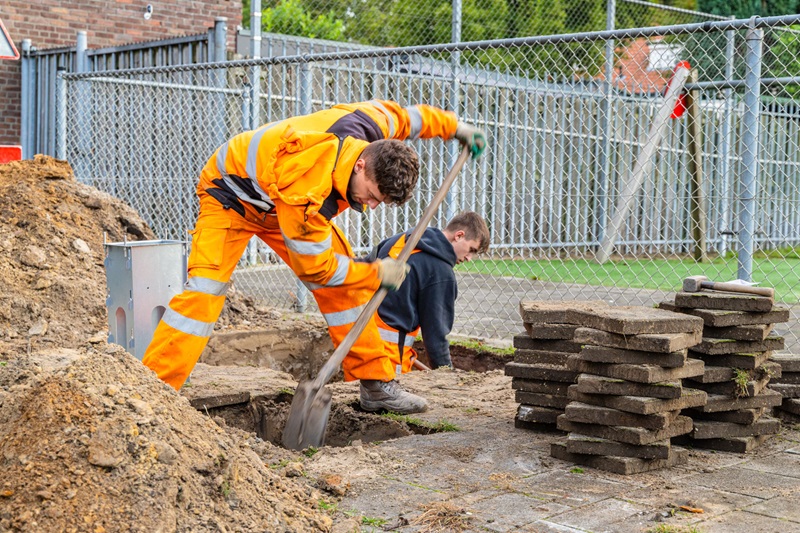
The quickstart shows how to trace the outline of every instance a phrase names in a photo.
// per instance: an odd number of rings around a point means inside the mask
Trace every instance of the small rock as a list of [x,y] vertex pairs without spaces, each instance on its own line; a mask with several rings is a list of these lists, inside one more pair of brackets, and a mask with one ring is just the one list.
[[88,208],[93,209],[100,209],[102,206],[102,202],[99,197],[90,195],[82,200],[83,204]]
[[107,336],[106,332],[102,331],[97,333],[90,337],[87,341],[91,344],[98,344],[103,342],[107,340]]
[[283,473],[285,477],[299,477],[303,475],[304,471],[302,465],[298,462],[290,462],[285,466]]
[[20,256],[20,262],[25,265],[28,266],[41,269],[48,269],[49,267],[46,262],[47,257],[44,251],[38,247],[33,245],[30,245],[24,250]]
[[85,241],[77,237],[72,243],[74,248],[79,252],[88,254],[91,253],[91,249]]
[[336,496],[344,496],[350,487],[350,484],[343,479],[340,475],[334,474],[326,474],[317,479],[317,486],[322,490],[330,493]]
[[108,396],[112,396],[116,395],[119,391],[119,390],[116,386],[112,385],[108,385],[105,392]]
[[178,458],[178,453],[173,447],[168,444],[163,442],[158,441],[153,443],[153,445],[157,454],[157,460],[162,463],[170,465],[175,463]]
[[105,446],[99,445],[90,445],[89,447],[88,462],[92,465],[109,468],[114,468],[120,465],[124,459],[124,455],[113,450],[109,450]]
[[28,331],[28,336],[39,336],[43,335],[47,332],[48,326],[48,322],[43,318],[39,318],[36,323],[34,323]]
[[53,281],[51,279],[41,276],[37,276],[34,282],[33,287],[34,290],[42,290],[47,288],[53,285]]

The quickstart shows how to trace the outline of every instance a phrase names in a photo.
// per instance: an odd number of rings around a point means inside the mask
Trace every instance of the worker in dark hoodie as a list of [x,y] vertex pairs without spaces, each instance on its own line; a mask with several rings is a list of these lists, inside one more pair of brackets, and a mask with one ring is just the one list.
[[[452,365],[448,337],[453,325],[455,302],[458,294],[454,266],[471,259],[477,254],[487,251],[490,240],[489,230],[484,220],[477,213],[468,211],[455,216],[443,230],[427,228],[407,262],[410,269],[404,281],[397,291],[388,293],[376,314],[376,321],[383,344],[384,353],[395,365],[397,374],[410,372],[417,355],[412,345],[420,330],[432,368]],[[392,236],[375,247],[370,255],[370,260],[398,257],[411,231]],[[387,408],[385,401],[362,394],[360,400],[361,407],[369,412]]]

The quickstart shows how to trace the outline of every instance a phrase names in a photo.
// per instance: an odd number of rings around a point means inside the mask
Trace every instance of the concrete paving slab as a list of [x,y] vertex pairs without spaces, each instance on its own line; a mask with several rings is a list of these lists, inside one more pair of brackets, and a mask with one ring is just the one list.
[[703,390],[710,394],[714,394],[745,397],[758,395],[764,390],[767,385],[771,383],[769,376],[765,376],[759,379],[750,380],[742,384],[733,381],[729,381],[718,383],[709,383],[687,382],[687,386],[691,386],[698,389]]
[[523,325],[528,336],[533,339],[542,340],[569,340],[573,339],[575,330],[579,327],[578,325],[562,324],[533,324],[525,322]]
[[530,405],[520,405],[517,412],[516,421],[531,422],[541,424],[550,424],[555,425],[557,417],[561,414],[563,414],[563,409]]
[[[466,507],[471,514],[470,524],[474,531],[486,530],[496,532],[515,532],[537,520],[565,511],[569,507],[553,502],[543,501],[518,493],[506,493],[479,500]],[[458,498],[450,501],[458,506]]]
[[695,483],[700,486],[766,499],[784,491],[800,491],[800,479],[793,477],[765,472],[755,475],[752,469],[738,465],[709,472],[704,472],[688,476],[682,480],[687,483]]
[[780,405],[783,399],[780,393],[770,390],[768,386],[761,394],[750,397],[736,398],[728,396],[710,394],[705,404],[696,409],[706,412],[730,411],[755,408],[774,407]]
[[774,304],[774,298],[752,295],[701,291],[692,293],[686,292],[677,292],[675,296],[675,305],[684,308],[739,311],[763,313],[771,311]]
[[780,405],[781,410],[791,414],[800,416],[800,399],[793,399],[785,398]]
[[755,436],[705,439],[691,441],[691,445],[696,448],[714,450],[742,454],[750,452],[763,444],[771,435],[759,435]]
[[612,396],[583,394],[577,390],[576,386],[572,385],[568,390],[568,395],[570,399],[588,404],[614,408],[628,412],[645,415],[702,406],[706,404],[707,394],[703,391],[683,387],[681,397],[674,399],[663,399],[635,396]]
[[[721,367],[706,364],[703,375],[690,377],[689,380],[704,383],[717,383],[731,381],[737,378],[737,373],[733,367]],[[782,374],[780,365],[773,362],[767,362],[757,369],[752,369],[747,372],[748,380],[759,379],[765,375],[769,376],[771,380],[780,378]]]
[[[714,516],[719,516],[744,507],[763,501],[762,499],[706,487],[699,487],[681,479],[665,483],[655,492],[651,486],[644,489],[633,489],[620,494],[624,499],[648,506],[656,510],[661,505],[664,512],[674,511],[677,506],[683,505],[704,510],[702,518],[707,519]],[[674,512],[676,520],[668,519],[663,523],[670,524],[678,520],[682,523],[693,522],[699,519],[697,514],[678,511]]]
[[769,356],[772,355],[770,351],[761,352],[739,353],[717,354],[713,355],[694,351],[691,348],[689,351],[690,357],[702,360],[709,366],[738,368],[740,369],[751,370],[759,367],[768,361]]
[[692,332],[696,333],[704,327],[702,319],[675,312],[643,306],[608,306],[603,308],[589,309],[575,308],[570,310],[569,315],[574,317],[572,323],[599,330],[623,335],[646,334],[663,334]]
[[563,431],[579,433],[636,445],[648,444],[688,433],[692,428],[692,419],[685,416],[678,416],[672,424],[666,428],[658,430],[652,430],[636,427],[610,426],[572,422],[562,415],[557,418],[557,427]]
[[523,335],[517,335],[513,337],[513,346],[518,349],[550,351],[572,353],[576,353],[580,352],[582,345],[571,340],[560,340],[534,339],[525,334]]
[[511,389],[537,393],[550,394],[558,396],[566,396],[569,385],[569,383],[543,380],[530,380],[522,378],[512,378]]
[[743,467],[758,472],[768,473],[795,478],[800,478],[800,455],[786,451],[779,451],[772,454],[754,458],[741,465]]
[[548,394],[535,393],[518,390],[515,393],[515,401],[521,404],[525,404],[543,407],[549,407],[553,408],[564,409],[570,401],[566,396],[559,396]]
[[769,358],[773,361],[780,364],[783,371],[788,372],[800,372],[800,355],[796,354],[774,354]]
[[776,419],[764,416],[752,424],[745,425],[728,422],[694,420],[694,427],[690,435],[692,439],[717,439],[763,435],[772,435],[777,433],[780,429],[780,422]]
[[505,375],[513,377],[535,380],[545,380],[572,383],[577,379],[578,372],[573,371],[557,365],[550,365],[542,364],[530,365],[513,362],[505,364]]
[[687,359],[683,367],[665,368],[659,366],[642,364],[635,365],[631,364],[596,363],[582,360],[580,354],[568,357],[567,367],[578,372],[642,383],[654,383],[670,381],[703,374],[705,363],[698,359]]
[[[570,471],[574,465],[550,458],[552,471],[526,477],[516,485],[518,490],[544,501],[553,501],[574,508],[580,507],[604,500],[624,489],[628,486],[626,482],[629,478],[610,479],[599,475],[587,475]],[[549,457],[549,444],[547,451]]]
[[689,416],[695,420],[706,420],[735,423],[740,424],[751,424],[758,420],[765,412],[765,408],[756,408],[752,409],[744,409],[728,411],[705,413],[699,410],[693,409],[682,410],[682,414]]
[[704,533],[749,533],[753,532],[764,533],[800,533],[800,525],[760,514],[749,512],[745,509],[707,520],[699,521],[694,524],[696,528]]
[[760,324],[758,325],[749,325],[722,327],[705,326],[703,330],[703,336],[710,338],[731,339],[745,341],[762,341],[767,338],[773,329],[774,324]]
[[593,309],[601,309],[609,306],[607,303],[601,300],[562,300],[558,301],[546,300],[521,300],[519,306],[520,315],[523,322],[535,324],[580,324],[580,322],[571,322],[569,315],[570,311],[578,309],[583,309],[593,313]]
[[720,327],[762,324],[774,324],[788,322],[790,318],[790,310],[788,306],[778,304],[773,306],[770,311],[762,313],[754,313],[742,311],[734,311],[699,309],[683,308],[676,305],[674,301],[667,300],[657,304],[657,307],[668,310],[697,316],[703,319],[705,326]]
[[800,372],[786,372],[782,371],[781,377],[774,380],[778,383],[791,384],[800,384]]
[[671,443],[669,439],[646,445],[633,445],[574,433],[570,433],[566,440],[566,451],[573,454],[580,454],[608,456],[630,457],[644,459],[669,459]]
[[635,350],[628,350],[601,346],[585,345],[580,353],[581,359],[592,362],[603,363],[628,364],[648,364],[668,368],[680,367],[684,365],[687,357],[688,349],[684,349],[669,353],[658,353]]
[[728,339],[703,338],[701,342],[695,346],[691,347],[690,352],[695,352],[713,355],[761,352],[782,350],[785,345],[783,336],[772,335],[761,341],[743,341]]
[[665,428],[674,422],[681,411],[676,411],[646,415],[630,413],[616,409],[588,404],[576,401],[568,403],[564,411],[565,418],[569,421],[584,424],[597,424],[607,426],[615,426],[636,427],[655,430]]
[[589,328],[578,328],[575,333],[575,341],[584,344],[590,344],[632,350],[648,351],[660,353],[669,353],[696,345],[702,340],[702,333],[647,334],[627,336]]
[[682,384],[680,380],[651,383],[639,383],[622,379],[601,376],[590,374],[579,374],[576,384],[579,392],[590,394],[623,395],[644,396],[659,398],[676,398],[681,396],[682,390]]
[[519,348],[515,350],[514,357],[514,362],[525,364],[544,364],[565,365],[567,359],[572,353],[568,352],[540,350],[520,349]]
[[688,453],[685,449],[676,447],[670,448],[669,458],[663,459],[642,459],[631,457],[591,455],[584,454],[570,453],[565,443],[559,442],[551,443],[551,455],[558,459],[606,471],[624,475],[629,475],[667,468],[686,463],[688,459]]
[[743,510],[758,515],[766,516],[796,523],[800,525],[800,506],[797,505],[797,497],[793,495],[778,496],[765,501],[755,503],[744,508]]

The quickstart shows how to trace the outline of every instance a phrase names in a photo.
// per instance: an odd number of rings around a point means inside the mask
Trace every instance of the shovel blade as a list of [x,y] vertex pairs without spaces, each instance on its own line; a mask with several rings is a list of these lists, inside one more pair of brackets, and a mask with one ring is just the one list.
[[331,408],[332,393],[324,387],[315,388],[313,382],[306,381],[299,384],[295,392],[286,424],[283,433],[282,441],[285,448],[295,450],[302,450],[311,446],[318,447],[324,445],[325,434]]

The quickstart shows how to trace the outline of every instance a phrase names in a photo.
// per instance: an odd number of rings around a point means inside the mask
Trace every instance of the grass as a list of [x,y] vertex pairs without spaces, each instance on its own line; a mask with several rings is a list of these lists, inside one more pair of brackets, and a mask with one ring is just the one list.
[[[718,257],[706,263],[698,263],[691,259],[620,259],[601,264],[584,259],[500,260],[478,259],[457,266],[457,271],[486,274],[496,276],[509,276],[543,281],[604,286],[640,288],[673,291],[679,290],[685,277],[697,275],[703,275],[714,281],[730,281],[737,277],[737,259],[733,257]],[[789,303],[800,303],[800,255],[797,250],[757,254],[753,261],[753,281],[759,281],[761,286],[772,287],[776,290],[776,299]]]
[[389,411],[380,415],[386,418],[411,425],[423,428],[427,428],[433,432],[454,432],[461,431],[459,427],[452,423],[442,419],[435,423],[428,422],[421,419]]
[[665,524],[660,524],[656,526],[648,529],[647,528],[646,533],[703,533],[702,530],[694,526],[684,526]]
[[581,474],[585,472],[585,471],[583,468],[579,467],[574,467],[570,469],[570,473],[579,474]]
[[740,398],[749,396],[747,385],[750,379],[748,371],[742,369],[734,368],[734,376],[733,380],[736,386],[736,397]]
[[461,346],[472,350],[496,354],[501,356],[508,355],[513,355],[516,350],[512,347],[496,347],[485,344],[483,341],[472,339],[457,339],[449,341],[451,345]]

